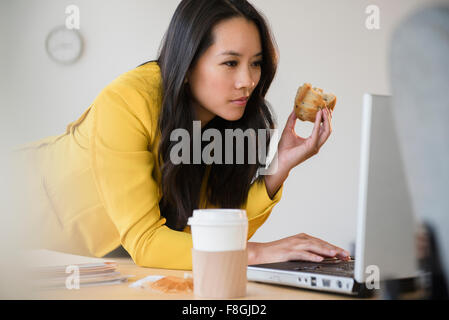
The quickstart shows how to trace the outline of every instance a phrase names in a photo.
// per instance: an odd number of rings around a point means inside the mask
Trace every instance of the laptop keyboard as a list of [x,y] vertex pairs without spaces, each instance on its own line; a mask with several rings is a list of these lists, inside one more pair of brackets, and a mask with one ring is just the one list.
[[292,261],[290,262],[295,264],[292,269],[296,271],[327,274],[341,276],[353,277],[354,273],[354,259],[352,259],[347,261],[331,258],[325,259],[321,262]]
[[298,261],[300,260],[282,262],[253,265],[251,266],[261,268],[281,270],[290,271],[297,271],[311,273],[323,274],[339,276],[346,277],[354,278],[354,259],[352,256],[351,259],[347,261],[340,260],[335,258],[327,258],[320,262]]

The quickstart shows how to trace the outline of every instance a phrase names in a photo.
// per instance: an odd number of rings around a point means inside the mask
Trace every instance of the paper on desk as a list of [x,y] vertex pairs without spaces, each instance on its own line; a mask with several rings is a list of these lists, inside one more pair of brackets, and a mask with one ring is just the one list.
[[60,252],[44,249],[37,249],[35,250],[23,251],[23,257],[26,262],[28,266],[35,268],[40,268],[57,267],[73,265],[102,265],[107,262],[115,263],[113,260],[109,260],[98,258],[89,257],[76,255]]
[[87,286],[113,284],[124,282],[129,278],[135,276],[123,275],[116,270],[117,264],[115,261],[107,259],[88,257],[70,254],[43,249],[22,252],[23,260],[29,270],[34,285],[39,288],[44,288],[67,287],[68,277],[72,277],[70,281],[77,277],[77,282],[81,286]]
[[154,282],[163,278],[165,276],[157,275],[151,275],[139,280],[138,280],[134,282],[129,285],[130,288],[139,288],[144,287],[146,283],[150,282]]

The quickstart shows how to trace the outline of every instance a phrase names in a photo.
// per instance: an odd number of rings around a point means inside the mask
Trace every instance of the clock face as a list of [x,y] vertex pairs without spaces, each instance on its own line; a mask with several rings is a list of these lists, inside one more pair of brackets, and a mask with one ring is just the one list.
[[64,25],[51,31],[48,36],[46,42],[46,48],[47,52],[51,58],[55,61],[59,63],[65,64],[69,64],[74,62],[80,57],[82,50],[82,41],[81,36],[77,30],[71,29],[73,30],[67,29]]

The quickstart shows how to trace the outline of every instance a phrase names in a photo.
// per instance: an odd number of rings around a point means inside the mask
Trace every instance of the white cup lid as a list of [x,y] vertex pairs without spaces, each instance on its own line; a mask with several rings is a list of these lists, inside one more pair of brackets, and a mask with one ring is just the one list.
[[188,219],[188,225],[240,225],[244,224],[248,222],[246,212],[245,210],[237,209],[199,209],[193,211],[193,216]]

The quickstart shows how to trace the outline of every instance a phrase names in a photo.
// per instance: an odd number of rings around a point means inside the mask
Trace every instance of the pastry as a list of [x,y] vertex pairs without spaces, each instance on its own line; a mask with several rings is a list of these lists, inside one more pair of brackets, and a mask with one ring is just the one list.
[[335,95],[328,93],[324,93],[322,88],[312,88],[312,85],[310,83],[306,83],[298,89],[295,99],[295,114],[300,120],[305,121],[315,122],[316,114],[320,109],[325,108],[329,108],[332,112],[336,104],[336,99]]
[[166,276],[154,282],[149,285],[150,288],[156,290],[161,291],[165,293],[187,293],[193,291],[193,279],[189,278],[186,279],[173,276]]

